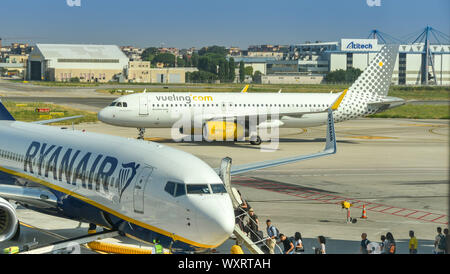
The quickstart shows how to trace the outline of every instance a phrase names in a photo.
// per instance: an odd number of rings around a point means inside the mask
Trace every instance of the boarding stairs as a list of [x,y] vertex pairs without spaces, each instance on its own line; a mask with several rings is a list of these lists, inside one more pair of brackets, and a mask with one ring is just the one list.
[[[270,237],[262,238],[254,231],[250,229],[245,229],[244,220],[247,220],[247,226],[253,222],[253,225],[257,225],[253,219],[252,219],[247,211],[242,209],[239,202],[241,199],[239,195],[235,189],[231,187],[231,175],[230,173],[232,160],[228,157],[222,159],[221,166],[220,165],[219,175],[224,183],[224,185],[231,199],[235,213],[239,209],[240,214],[235,217],[237,221],[233,233],[239,245],[244,244],[252,254],[265,254],[261,248],[264,245],[268,251],[269,247],[266,243],[269,238]],[[282,253],[281,248],[275,243],[275,249]],[[251,237],[259,240],[255,241],[252,240]],[[249,237],[247,233],[251,236]]]

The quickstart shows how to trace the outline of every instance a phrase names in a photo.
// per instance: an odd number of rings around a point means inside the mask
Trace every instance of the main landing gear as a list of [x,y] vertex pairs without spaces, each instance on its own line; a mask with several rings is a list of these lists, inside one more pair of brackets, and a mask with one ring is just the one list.
[[262,142],[261,138],[259,137],[261,136],[256,136],[251,138],[250,139],[250,144],[255,145],[260,145]]

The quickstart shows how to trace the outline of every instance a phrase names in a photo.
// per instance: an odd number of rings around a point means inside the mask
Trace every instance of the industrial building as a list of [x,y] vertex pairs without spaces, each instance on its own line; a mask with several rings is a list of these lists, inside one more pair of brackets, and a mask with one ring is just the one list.
[[123,74],[128,65],[128,59],[118,46],[112,45],[89,45],[67,44],[36,44],[28,59],[27,74],[27,79],[32,80],[69,81],[74,78],[78,78],[82,82],[106,82],[117,79]]
[[[309,42],[290,46],[283,59],[266,57],[266,58],[246,56],[245,58],[234,57],[236,62],[243,60],[246,66],[252,66],[255,70],[263,72],[262,83],[302,84],[312,80],[317,81],[330,72],[341,69],[357,68],[361,70],[365,69],[371,60],[386,42],[379,31],[374,30],[371,37],[364,39],[343,38],[338,41],[328,42]],[[424,84],[441,85],[450,85],[450,43],[449,36],[427,26],[416,39],[408,43],[392,38],[391,43],[399,44],[399,52],[392,78],[392,83],[398,85],[420,85]],[[431,41],[431,37],[435,38],[435,41]],[[436,38],[441,37],[442,42]]]
[[136,83],[185,83],[185,76],[186,72],[191,72],[198,71],[198,69],[194,67],[174,67],[152,68],[149,61],[130,61],[128,67],[126,71],[126,75],[129,82]]

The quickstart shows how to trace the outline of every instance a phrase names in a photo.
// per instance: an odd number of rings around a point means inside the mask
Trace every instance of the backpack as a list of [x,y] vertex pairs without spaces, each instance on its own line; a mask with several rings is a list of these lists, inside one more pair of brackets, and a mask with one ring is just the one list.
[[273,226],[275,228],[276,232],[276,237],[274,238],[279,239],[280,232],[279,231],[277,227]]
[[387,245],[387,250],[388,254],[395,254],[396,250],[396,247],[395,242],[393,242],[389,241]]
[[446,236],[442,235],[440,235],[440,239],[438,243],[438,246],[437,247],[441,250],[445,250],[447,249],[446,240]]

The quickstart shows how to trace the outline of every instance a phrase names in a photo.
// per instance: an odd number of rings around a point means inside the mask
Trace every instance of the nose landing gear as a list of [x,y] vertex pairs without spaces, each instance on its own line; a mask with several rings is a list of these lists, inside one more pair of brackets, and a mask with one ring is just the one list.
[[138,133],[139,131],[137,139],[142,139],[142,140],[144,139],[145,129],[146,128],[138,128]]

